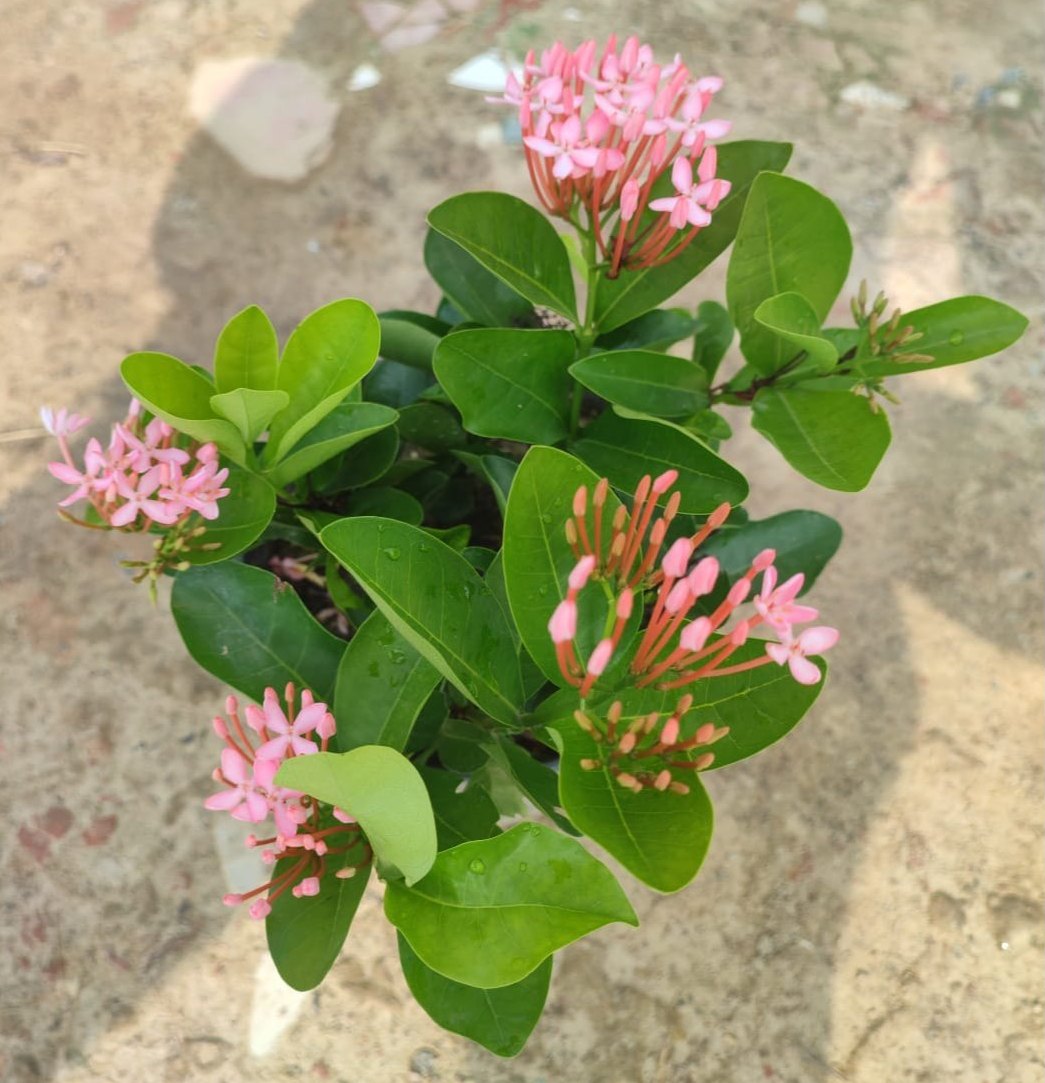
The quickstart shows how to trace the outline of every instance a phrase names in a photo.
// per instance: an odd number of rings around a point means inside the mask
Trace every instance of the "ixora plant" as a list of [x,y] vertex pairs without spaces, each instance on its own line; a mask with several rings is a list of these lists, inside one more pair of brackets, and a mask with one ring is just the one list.
[[[134,403],[105,446],[92,438],[78,463],[69,442],[85,418],[44,411],[62,452],[50,472],[73,488],[62,509],[84,501],[83,526],[152,535],[153,555],[134,564],[137,580],[173,576],[172,613],[192,658],[251,702],[229,698],[213,725],[222,748],[207,806],[259,827],[246,841],[270,868],[264,884],[224,899],[265,921],[270,952],[284,980],[300,990],[317,986],[336,959],[370,875],[381,878],[407,984],[434,1021],[505,1056],[519,1052],[542,1012],[556,950],[609,922],[638,923],[616,877],[577,840],[584,835],[655,891],[676,892],[696,876],[712,836],[712,810],[701,775],[757,753],[792,729],[816,699],[835,632],[801,599],[841,542],[838,524],[816,511],[796,510],[753,521],[743,510],[749,482],[719,454],[730,433],[728,410],[751,408],[754,426],[798,472],[828,488],[853,492],[867,485],[890,440],[886,379],[972,360],[1008,347],[1026,327],[1021,314],[986,297],[962,297],[905,313],[859,291],[848,327],[823,326],[848,276],[852,242],[841,214],[826,196],[783,173],[792,148],[780,142],[713,142],[730,124],[706,117],[722,80],[694,76],[679,58],[660,66],[645,44],[611,41],[531,55],[503,98],[518,110],[527,165],[542,207],[571,230],[563,235],[529,203],[495,191],[456,195],[430,212],[424,264],[444,295],[435,316],[340,299],[305,318],[283,345],[258,307],[239,312],[219,335],[212,372],[159,353],[133,353],[121,366]],[[730,247],[725,306],[660,307]],[[737,332],[743,363],[724,376],[719,368]]]

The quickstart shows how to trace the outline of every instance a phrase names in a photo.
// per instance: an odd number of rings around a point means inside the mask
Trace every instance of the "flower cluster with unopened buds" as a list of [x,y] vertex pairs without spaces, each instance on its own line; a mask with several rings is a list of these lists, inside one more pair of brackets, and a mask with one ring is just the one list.
[[[630,675],[636,688],[676,689],[703,679],[736,674],[774,663],[787,666],[798,683],[817,684],[821,671],[809,657],[835,645],[839,632],[826,625],[797,630],[797,626],[816,620],[819,611],[796,601],[805,580],[801,572],[779,583],[775,551],[768,548],[757,554],[744,574],[729,585],[724,597],[707,612],[690,617],[698,603],[716,592],[721,572],[715,556],[699,554],[702,544],[729,516],[730,506],[722,503],[693,535],[677,538],[660,558],[668,529],[679,507],[679,493],[668,495],[678,476],[672,469],[655,479],[647,475],[639,482],[630,513],[622,504],[607,521],[605,510],[609,483],[603,478],[595,487],[590,502],[587,486],[577,490],[564,533],[578,560],[568,579],[566,595],[550,617],[549,630],[563,677],[586,700],[615,655],[635,605],[643,608],[643,626],[630,663]],[[601,639],[586,660],[579,656],[576,642],[579,594],[594,580],[600,580],[615,600],[615,615],[608,635]],[[762,655],[738,663],[726,664],[756,628],[771,633]],[[750,600],[753,611],[738,612]]]
[[[571,50],[558,41],[539,56],[529,52],[521,76],[509,75],[503,97],[493,100],[517,107],[527,163],[535,191],[549,213],[575,221],[578,210],[583,208],[591,234],[611,278],[622,270],[655,266],[677,256],[711,220],[712,212],[730,191],[730,182],[717,177],[717,152],[707,143],[729,132],[730,122],[705,116],[714,96],[723,85],[716,76],[694,77],[677,55],[668,64],[657,63],[649,46],[630,36],[619,48],[616,36],[611,36],[601,51],[593,40]],[[652,199],[656,183],[664,174],[670,174],[674,194]]]
[[270,880],[248,892],[227,894],[223,901],[230,906],[253,900],[248,912],[258,920],[270,914],[273,901],[288,890],[296,897],[318,895],[331,857],[354,853],[352,863],[339,861],[334,877],[351,877],[371,859],[369,847],[362,843],[359,826],[342,809],[332,808],[329,817],[322,817],[319,803],[304,793],[274,784],[276,775],[284,759],[325,751],[336,730],[335,720],[324,702],[316,702],[309,690],[302,691],[298,711],[295,686],[288,682],[281,702],[275,688],[266,688],[262,706],[248,705],[242,715],[236,698],[230,695],[226,702],[226,717],[215,716],[212,728],[225,745],[213,777],[223,788],[205,800],[206,809],[227,812],[240,822],[261,823],[272,818],[276,832],[268,838],[247,837],[247,848],[258,848],[263,861],[270,866],[283,857],[291,860]]

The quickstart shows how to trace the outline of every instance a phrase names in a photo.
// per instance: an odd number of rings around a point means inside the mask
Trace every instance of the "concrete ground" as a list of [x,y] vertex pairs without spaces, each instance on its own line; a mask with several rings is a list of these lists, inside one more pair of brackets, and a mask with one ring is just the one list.
[[[1022,1083],[1043,1078],[1041,532],[1043,218],[1040,6],[1029,1],[683,0],[668,4],[468,0],[360,7],[352,0],[5,0],[0,49],[0,566],[4,710],[0,722],[0,1079],[10,1082],[324,1080],[349,1082],[636,1083],[787,1081]],[[361,295],[379,307],[430,307],[436,294],[419,269],[424,210],[459,189],[493,187],[528,194],[518,149],[501,145],[496,110],[445,81],[449,72],[485,49],[638,29],[661,50],[728,79],[720,103],[739,137],[794,138],[793,170],[839,202],[857,237],[852,286],[865,276],[907,308],[960,292],[988,292],[1034,316],[1027,338],[1002,358],[904,380],[888,458],[865,494],[832,494],[797,479],[770,448],[744,432],[730,450],[752,479],[755,511],[818,507],[843,521],[847,543],[815,592],[826,618],[843,629],[829,688],[809,719],[781,746],[711,778],[718,830],[701,878],[680,896],[656,897],[626,880],[643,926],[607,928],[561,955],[546,1016],[520,1058],[505,1063],[436,1028],[409,999],[375,887],[365,900],[343,956],[321,989],[304,997],[283,990],[266,965],[262,928],[222,906],[224,841],[201,806],[217,751],[207,726],[223,691],[188,660],[162,603],[156,611],[116,566],[125,542],[63,526],[53,514],[59,488],[42,470],[52,448],[33,432],[41,402],[115,417],[125,401],[115,372],[123,354],[146,345],[205,362],[223,320],[248,301],[264,304],[282,329],[335,296]],[[244,56],[296,58],[320,72],[340,110],[328,158],[295,183],[256,179],[196,127],[187,104],[200,64]],[[351,93],[346,84],[364,63],[380,70],[379,85]],[[721,267],[689,296],[721,296]]]

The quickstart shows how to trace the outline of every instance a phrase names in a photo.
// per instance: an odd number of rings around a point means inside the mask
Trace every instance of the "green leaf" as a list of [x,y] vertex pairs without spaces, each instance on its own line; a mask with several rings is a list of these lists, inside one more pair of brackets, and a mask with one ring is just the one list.
[[571,333],[561,330],[481,329],[455,332],[443,339],[436,350],[434,366],[438,379],[462,415],[464,427],[475,435],[533,443],[553,443],[565,437],[568,430],[569,395],[571,384],[567,368],[577,349]]
[[524,749],[510,739],[486,742],[482,746],[491,760],[507,773],[527,798],[563,831],[573,836],[580,833],[565,815],[559,803],[558,777],[552,767],[538,761]]
[[573,448],[575,454],[600,475],[608,477],[612,486],[620,490],[633,492],[644,475],[649,474],[655,477],[665,470],[676,469],[680,474],[675,488],[681,493],[680,512],[695,514],[707,514],[724,501],[737,505],[747,497],[748,486],[743,476],[686,430],[659,420],[619,416],[615,410],[607,410],[585,429]]
[[274,487],[280,488],[306,474],[318,466],[377,432],[396,423],[399,415],[391,408],[373,403],[359,402],[339,405],[308,431],[289,454],[275,465],[266,475]]
[[246,450],[243,439],[235,426],[225,419],[215,417],[211,404],[214,387],[207,377],[183,362],[166,354],[151,352],[139,352],[127,356],[121,364],[121,375],[128,389],[149,410],[179,431],[199,441],[214,442],[221,452],[240,465],[245,463]]
[[[326,871],[321,878],[319,895],[295,898],[288,889],[272,901],[272,910],[266,920],[266,932],[269,951],[280,975],[289,986],[300,991],[308,991],[319,985],[337,959],[369,880],[370,865],[363,866],[353,877],[339,878],[334,875],[340,868],[360,862],[365,855],[364,842],[360,840],[346,853],[331,852],[325,857]],[[295,854],[277,861],[273,874],[278,877],[299,861],[299,855]]]
[[419,402],[402,408],[399,414],[398,429],[402,441],[433,451],[441,452],[462,446],[468,438],[456,416],[448,409],[434,402]]
[[382,314],[379,319],[381,333],[380,356],[419,369],[430,370],[432,366],[432,357],[441,337],[428,328],[409,321]]
[[732,343],[735,332],[734,325],[727,309],[715,301],[706,301],[698,305],[694,338],[693,361],[705,371],[709,383],[713,380],[723,359]]
[[676,418],[690,415],[706,407],[708,402],[706,373],[702,368],[682,358],[644,350],[620,350],[585,357],[571,366],[569,371],[581,384],[610,402],[643,413],[659,417]]
[[213,521],[201,520],[199,524],[205,527],[205,533],[192,543],[193,547],[184,555],[192,565],[203,565],[224,561],[250,547],[262,534],[271,521],[276,509],[276,493],[263,478],[228,462],[229,475],[225,485],[231,491],[218,502],[219,518]]
[[455,981],[479,988],[497,988],[521,981],[556,950],[606,924],[617,921],[638,925],[634,911],[611,872],[573,839],[526,822],[492,839],[463,844],[439,854],[429,874],[412,888],[390,881],[385,894],[385,914],[427,966]]
[[213,413],[233,423],[247,444],[252,444],[264,431],[272,418],[289,403],[289,398],[285,392],[274,390],[255,390],[247,388],[238,388],[224,393],[211,396],[210,405]]
[[454,453],[471,471],[489,484],[500,511],[503,517],[507,500],[518,464],[515,460],[495,455],[476,455],[469,452],[458,451]]
[[[547,625],[557,604],[565,597],[567,578],[577,559],[564,536],[565,521],[571,516],[574,493],[583,484],[591,493],[599,477],[573,456],[555,449],[538,446],[529,449],[515,476],[505,512],[503,563],[505,588],[512,616],[526,649],[547,678],[559,685],[564,683]],[[608,603],[602,591],[592,590],[581,593],[578,623],[582,651],[594,649],[595,642],[583,639],[585,631],[600,639],[604,627]],[[607,495],[603,521],[609,523],[621,503],[611,490]]]
[[260,703],[268,686],[282,690],[288,681],[312,691],[318,700],[332,703],[335,677],[345,644],[328,632],[313,618],[291,586],[264,570],[234,561],[191,569],[175,576],[170,610],[191,657],[206,671]]
[[491,272],[532,303],[548,307],[572,320],[576,320],[575,290],[568,256],[562,241],[547,218],[530,205],[513,196],[497,192],[472,192],[453,197],[434,208],[428,215],[429,226],[465,249]]
[[313,472],[311,480],[317,492],[338,493],[351,489],[365,487],[380,479],[389,471],[396,459],[399,447],[398,431],[392,426],[367,438],[347,451],[316,468]]
[[305,318],[292,333],[286,344],[278,371],[277,387],[290,396],[290,404],[273,419],[265,457],[270,464],[283,459],[298,442],[336,407],[373,366],[378,354],[380,331],[378,320],[371,307],[361,300],[342,299],[322,307]]
[[[686,774],[684,781],[690,788],[688,795],[646,788],[637,794],[622,787],[608,769],[601,754],[602,748],[571,719],[559,728],[562,756],[559,775],[560,800],[576,826],[624,865],[633,875],[659,892],[675,892],[695,878],[707,852],[712,835],[713,813],[710,800],[695,771]],[[580,765],[582,758],[604,763],[598,770],[583,770]]]
[[338,669],[333,711],[338,726],[334,741],[337,751],[346,751],[362,745],[384,745],[401,751],[405,748],[415,721],[432,692],[441,679],[440,675],[388,621],[380,612],[374,611],[359,627],[345,649]]
[[753,427],[777,448],[790,465],[800,473],[827,488],[849,492],[864,489],[891,441],[890,427],[884,411],[875,411],[867,398],[844,391],[819,391],[797,387],[778,390],[769,387],[757,393],[753,405]]
[[434,377],[430,371],[412,368],[395,361],[381,359],[363,382],[362,389],[366,400],[383,404],[399,409],[412,403],[427,389],[433,385]]
[[496,989],[479,989],[448,979],[425,965],[400,932],[397,936],[401,964],[408,987],[421,1007],[438,1025],[451,1032],[469,1038],[498,1056],[511,1057],[520,1052],[539,1019],[544,1007],[551,978],[553,961],[550,957],[519,982]]
[[614,280],[602,278],[598,281],[594,323],[603,335],[654,308],[671,297],[708,266],[732,243],[751,184],[761,170],[784,170],[791,155],[791,144],[753,141],[739,141],[720,145],[718,149],[718,176],[731,181],[732,190],[715,211],[711,222],[681,254],[661,266],[645,270],[624,271]]
[[911,343],[910,353],[932,355],[932,362],[916,363],[871,359],[861,362],[859,372],[872,377],[905,374],[962,363],[990,355],[1004,349],[1019,339],[1025,331],[1028,321],[1021,313],[1007,305],[989,298],[974,295],[955,298],[904,314],[901,319],[901,327],[910,326],[924,337]]
[[755,321],[755,311],[767,299],[783,293],[798,292],[809,302],[818,325],[827,315],[846,278],[852,253],[852,242],[844,219],[833,202],[809,185],[773,172],[762,173],[751,186],[727,272],[726,292],[729,311],[741,334],[741,349],[748,362],[760,373],[773,373],[788,360],[793,347]]
[[462,843],[492,837],[500,832],[497,823],[499,816],[498,810],[486,792],[479,787],[469,783],[465,789],[459,789],[463,784],[461,778],[444,770],[421,766],[420,772],[429,793],[435,817],[439,851],[445,850]]
[[805,577],[801,594],[810,589],[841,543],[843,530],[836,520],[819,512],[804,510],[793,510],[761,520],[753,520],[738,527],[725,526],[714,533],[702,546],[701,555],[715,556],[720,563],[720,575],[724,577],[723,592],[747,572],[754,557],[765,548],[773,548],[777,554],[774,562],[781,583],[800,571]]
[[512,639],[500,604],[468,562],[451,548],[417,528],[389,520],[363,517],[343,520],[326,528],[320,538],[325,547],[346,567],[398,631],[464,695],[498,721],[513,724],[523,700],[521,677]]
[[252,305],[242,310],[227,323],[220,334],[215,347],[214,368],[215,384],[219,392],[224,393],[240,389],[270,391],[276,389],[279,346],[276,333],[267,315],[261,308]]
[[391,487],[381,486],[360,490],[352,494],[346,504],[346,514],[352,516],[380,516],[420,526],[424,516],[424,510],[418,500],[409,494]]
[[407,886],[425,877],[432,866],[437,852],[435,822],[427,790],[415,766],[400,753],[386,746],[368,745],[342,753],[321,752],[306,756],[295,756],[284,761],[276,776],[276,784],[301,791],[344,810],[360,824],[378,860],[393,866],[403,874]]
[[600,350],[648,350],[661,352],[673,344],[691,336],[697,328],[697,320],[683,308],[654,309],[596,339],[595,346]]
[[460,313],[480,324],[491,326],[517,327],[531,325],[534,317],[532,305],[498,277],[489,271],[462,247],[432,228],[427,233],[424,249],[424,260],[429,273]]
[[802,353],[806,356],[794,367],[787,370],[788,379],[800,376],[814,376],[828,373],[838,362],[838,353],[833,343],[820,333],[820,321],[807,300],[800,293],[790,292],[776,295],[762,302],[754,312],[754,320],[784,344],[784,354],[790,359]]

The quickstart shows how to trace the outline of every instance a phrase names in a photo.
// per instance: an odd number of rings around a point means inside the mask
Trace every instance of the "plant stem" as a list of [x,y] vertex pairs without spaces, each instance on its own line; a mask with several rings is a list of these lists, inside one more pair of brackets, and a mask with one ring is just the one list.
[[[597,249],[593,230],[579,230],[583,246],[587,271],[586,282],[586,301],[584,321],[576,333],[578,345],[575,360],[579,360],[589,354],[595,339],[595,314],[596,290],[600,273],[597,263]],[[577,435],[584,392],[583,386],[575,381],[572,394],[569,433],[571,438]]]

